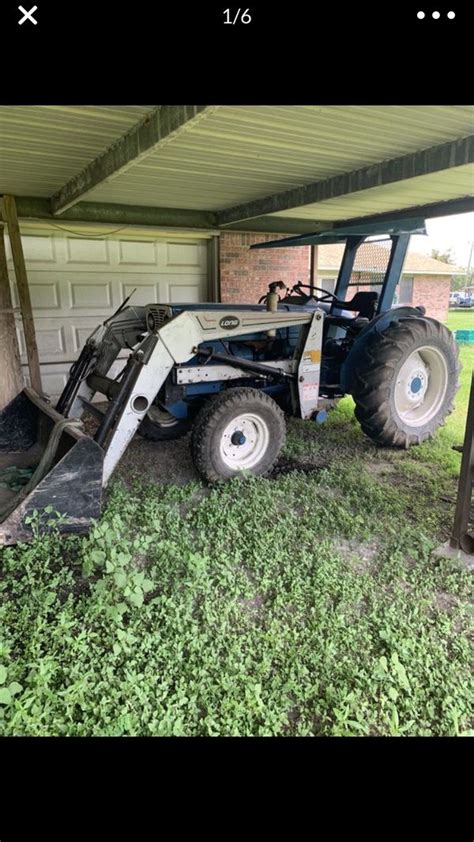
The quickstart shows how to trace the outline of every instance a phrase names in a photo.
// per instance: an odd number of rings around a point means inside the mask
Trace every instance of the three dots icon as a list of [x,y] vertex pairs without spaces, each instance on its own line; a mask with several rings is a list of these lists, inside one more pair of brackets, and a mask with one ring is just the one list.
[[[421,10],[417,12],[417,19],[422,20],[426,17],[426,13]],[[433,19],[437,20],[441,17],[441,13],[438,11],[433,11],[431,15]],[[447,18],[452,20],[456,17],[456,13],[453,11],[447,11]]]

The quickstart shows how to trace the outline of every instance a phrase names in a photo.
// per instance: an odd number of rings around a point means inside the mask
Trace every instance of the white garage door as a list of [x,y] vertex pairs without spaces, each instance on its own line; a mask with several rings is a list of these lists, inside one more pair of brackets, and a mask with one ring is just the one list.
[[[198,302],[207,300],[207,240],[159,237],[144,239],[67,235],[56,233],[38,236],[21,235],[27,268],[41,366],[44,391],[54,398],[61,393],[71,364],[76,358],[88,336],[97,325],[116,310],[127,295],[137,288],[130,303],[141,304],[152,302]],[[6,242],[14,306],[19,307],[8,237]],[[18,331],[25,377],[28,383],[25,346],[20,317],[18,319]]]

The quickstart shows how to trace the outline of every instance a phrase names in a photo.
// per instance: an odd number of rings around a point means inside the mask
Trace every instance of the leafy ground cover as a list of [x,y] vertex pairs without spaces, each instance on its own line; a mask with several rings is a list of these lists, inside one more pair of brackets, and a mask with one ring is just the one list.
[[54,533],[25,545],[1,550],[0,732],[9,735],[455,735],[472,733],[470,574],[452,561],[432,556],[432,550],[449,536],[460,456],[450,448],[462,440],[474,348],[464,344],[460,349],[464,367],[456,411],[433,441],[406,452],[378,448],[362,434],[353,416],[351,399],[344,400],[323,427],[291,419],[284,460],[297,469],[266,479],[244,479],[210,490],[199,482],[171,485],[114,482],[103,515],[88,536],[57,539]]

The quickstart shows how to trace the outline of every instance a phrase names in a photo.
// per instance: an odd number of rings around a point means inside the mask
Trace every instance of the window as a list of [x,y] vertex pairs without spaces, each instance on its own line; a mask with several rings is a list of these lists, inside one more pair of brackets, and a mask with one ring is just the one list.
[[334,294],[337,278],[332,278],[323,278],[318,281],[317,285],[326,291]]
[[399,286],[399,296],[398,303],[401,305],[408,305],[412,303],[413,295],[413,278],[402,277]]

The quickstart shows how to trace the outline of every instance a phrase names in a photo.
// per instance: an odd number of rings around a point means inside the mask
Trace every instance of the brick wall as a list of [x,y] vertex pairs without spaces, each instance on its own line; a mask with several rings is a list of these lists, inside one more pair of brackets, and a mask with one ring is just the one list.
[[[248,249],[253,244],[291,235],[227,232],[220,235],[220,269],[221,299],[223,303],[253,303],[266,293],[270,282],[280,280],[290,287],[298,281],[309,283],[309,247],[253,250]],[[428,315],[442,321],[447,318],[451,280],[450,276],[436,275],[414,275],[412,306],[423,304]],[[320,269],[320,276],[330,276],[331,272]],[[348,298],[354,295],[358,288],[351,287]],[[361,285],[360,289],[372,289]]]
[[249,246],[255,243],[272,240],[290,235],[278,234],[244,233],[228,232],[220,234],[220,271],[221,299],[223,303],[254,303],[267,292],[269,283],[275,281],[282,281],[289,287],[298,281],[309,283],[309,247],[282,249],[250,250]]
[[449,299],[451,280],[451,276],[441,275],[414,275],[413,296],[412,302],[413,306],[424,305],[426,308],[426,315],[434,318],[440,321],[445,321],[448,314]]

